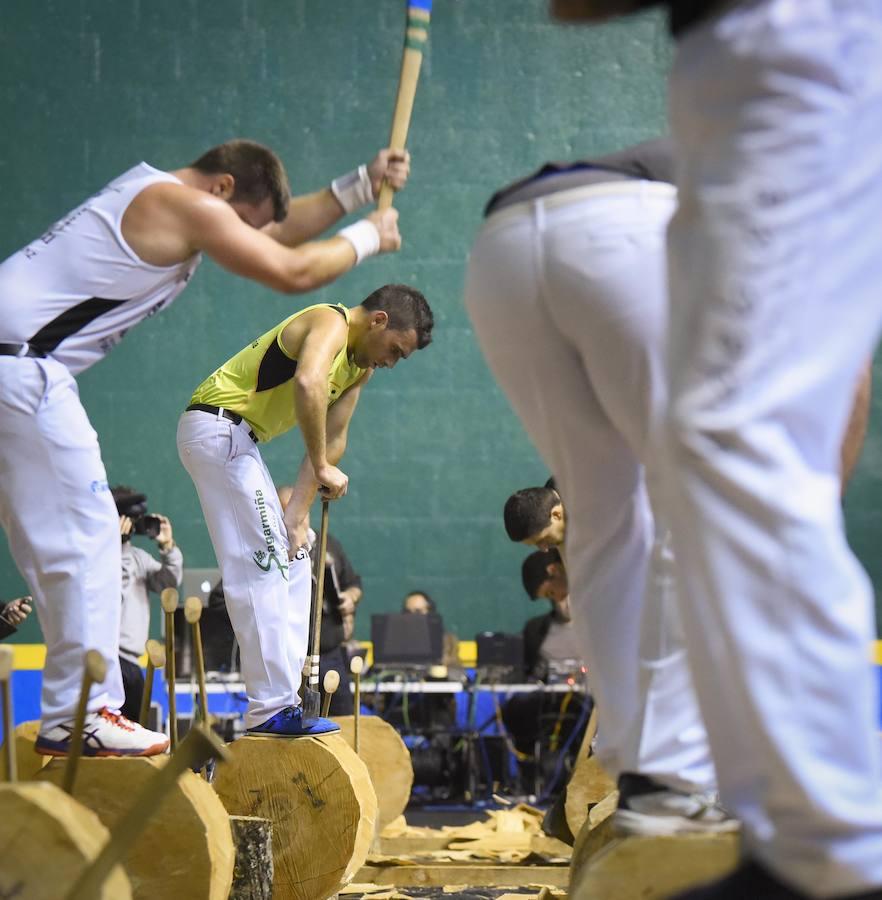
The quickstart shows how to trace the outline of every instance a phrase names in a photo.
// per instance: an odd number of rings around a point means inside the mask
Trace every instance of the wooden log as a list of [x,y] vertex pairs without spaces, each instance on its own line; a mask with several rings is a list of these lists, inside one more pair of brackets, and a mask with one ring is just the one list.
[[235,849],[235,860],[233,884],[229,900],[271,900],[273,892],[272,824],[269,819],[248,816],[230,816],[230,822]]
[[[377,796],[378,806],[377,833],[381,831],[403,813],[409,801],[413,782],[413,768],[410,753],[397,731],[390,725],[378,716],[360,716],[360,745],[359,756],[366,765]],[[355,716],[335,717],[334,722],[340,725],[342,735],[354,750]]]
[[[92,862],[109,839],[109,832],[96,815],[54,785],[42,783],[19,783],[15,785],[0,785],[0,845],[3,854],[0,863],[0,896],[24,900],[57,900],[65,895],[70,886],[84,869]],[[96,897],[102,900],[131,900],[132,894],[128,877],[121,867],[117,865]]]
[[[13,737],[17,762],[17,773],[19,781],[30,781],[34,779],[42,768],[49,762],[50,757],[35,753],[34,747],[40,724],[39,720],[22,722],[15,727]],[[2,752],[6,753],[6,741],[4,741]]]
[[617,792],[616,782],[602,767],[593,754],[578,759],[566,789],[565,806],[566,820],[572,834],[577,837],[589,815],[589,811],[610,795]]
[[315,738],[281,739],[246,735],[228,746],[233,760],[219,769],[213,785],[230,815],[262,816],[273,822],[274,899],[279,900],[324,900],[349,883],[366,858],[373,837],[377,813],[377,800],[367,769],[338,733]]
[[356,875],[356,882],[360,884],[389,885],[400,887],[440,887],[450,885],[466,885],[472,887],[520,887],[530,885],[546,885],[552,887],[567,887],[569,869],[566,865],[554,866],[532,865],[495,865],[484,863],[467,864],[458,862],[389,866],[369,865],[362,868]]
[[739,838],[736,833],[722,834],[697,834],[670,836],[634,836],[615,838],[595,852],[591,852],[589,841],[577,840],[572,860],[568,897],[572,900],[660,900],[704,882],[725,876],[737,866],[739,853]]
[[[226,900],[231,887],[235,854],[228,815],[210,785],[188,770],[182,775],[125,858],[135,900]],[[148,758],[84,758],[80,760],[74,797],[98,815],[104,825],[111,830],[129,809],[133,800],[155,775],[157,768],[166,764],[169,757],[162,755]],[[61,761],[52,761],[39,775],[40,780],[61,783]]]

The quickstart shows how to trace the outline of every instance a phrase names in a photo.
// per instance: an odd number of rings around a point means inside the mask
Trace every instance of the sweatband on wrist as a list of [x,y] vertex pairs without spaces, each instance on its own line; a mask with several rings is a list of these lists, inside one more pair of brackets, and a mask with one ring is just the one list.
[[354,247],[356,254],[356,265],[360,263],[366,258],[377,254],[380,249],[380,235],[375,225],[367,219],[363,219],[340,230],[337,234],[350,242]]
[[373,191],[366,165],[360,165],[358,168],[332,181],[330,189],[344,210],[348,214],[373,201]]

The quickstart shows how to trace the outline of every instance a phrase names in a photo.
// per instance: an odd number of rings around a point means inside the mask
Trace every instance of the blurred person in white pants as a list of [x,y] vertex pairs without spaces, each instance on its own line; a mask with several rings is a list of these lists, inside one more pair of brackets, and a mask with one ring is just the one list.
[[[840,448],[860,371],[876,345],[882,314],[882,2],[878,0],[749,0],[724,3],[668,1],[680,45],[670,82],[671,123],[678,166],[679,208],[670,228],[670,409],[660,444],[682,589],[680,595],[690,659],[719,774],[722,799],[743,822],[745,861],[732,877],[680,896],[696,900],[804,898],[882,898],[882,765],[877,735],[878,694],[867,651],[875,632],[870,584],[846,543],[839,499]],[[551,6],[569,18],[608,15],[616,4],[561,0]]]
[[[665,378],[663,361],[667,307],[664,234],[677,197],[670,182],[671,154],[666,141],[652,141],[603,158],[565,166],[550,166],[495,196],[472,251],[466,287],[466,304],[487,362],[557,482],[560,497],[550,488],[534,488],[543,518],[513,529],[506,506],[508,536],[542,547],[559,544],[564,535],[573,620],[582,642],[598,707],[597,753],[602,764],[620,780],[621,797],[616,824],[625,830],[642,833],[731,830],[738,826],[714,801],[715,773],[690,679],[672,581],[670,542],[659,508],[654,513],[649,500],[655,460],[650,450],[650,431],[664,408]],[[567,513],[553,520],[562,497]]]

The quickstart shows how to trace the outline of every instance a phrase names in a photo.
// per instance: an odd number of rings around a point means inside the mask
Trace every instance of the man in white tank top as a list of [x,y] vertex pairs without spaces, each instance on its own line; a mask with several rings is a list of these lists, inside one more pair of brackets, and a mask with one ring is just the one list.
[[38,753],[67,754],[85,650],[98,649],[108,662],[108,680],[91,691],[83,753],[87,755],[152,755],[166,750],[167,739],[117,715],[124,700],[118,662],[121,585],[119,526],[97,439],[79,400],[74,376],[99,360],[135,325],[169,305],[185,287],[205,252],[227,270],[286,293],[306,292],[332,281],[371,255],[400,248],[396,211],[374,212],[325,241],[311,241],[344,215],[371,201],[385,178],[396,190],[405,184],[409,169],[408,154],[382,150],[374,160],[319,191],[292,200],[283,164],[268,148],[241,139],[215,147],[188,166],[167,172],[142,163],[127,171],[0,265],[0,519],[18,568],[31,588],[47,647]]

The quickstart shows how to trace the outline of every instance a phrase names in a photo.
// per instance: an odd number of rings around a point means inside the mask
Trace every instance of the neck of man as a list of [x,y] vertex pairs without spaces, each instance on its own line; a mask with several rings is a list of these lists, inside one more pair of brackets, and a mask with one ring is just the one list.
[[347,357],[352,360],[354,349],[367,331],[369,326],[369,313],[360,305],[348,309],[349,317],[349,326],[347,342]]

